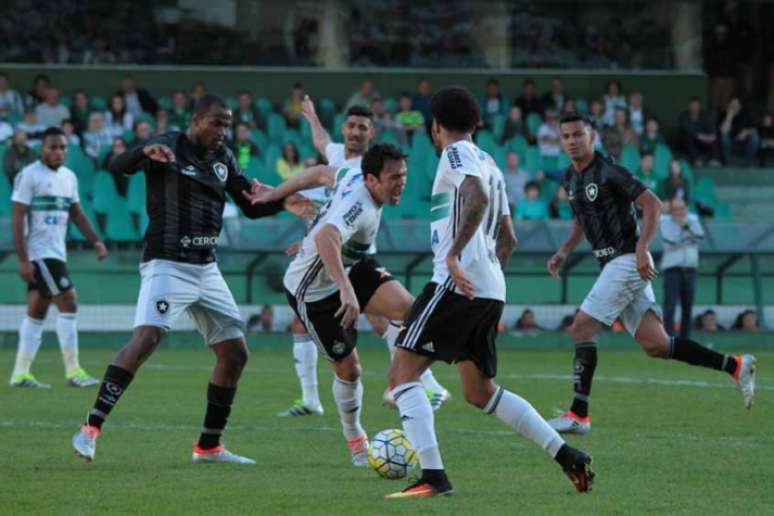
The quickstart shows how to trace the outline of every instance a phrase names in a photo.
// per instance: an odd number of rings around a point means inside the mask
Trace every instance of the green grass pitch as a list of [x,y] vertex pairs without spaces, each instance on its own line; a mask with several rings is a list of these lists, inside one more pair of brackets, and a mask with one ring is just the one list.
[[[589,435],[568,437],[571,444],[593,453],[597,479],[594,491],[578,495],[553,461],[543,451],[495,419],[463,403],[455,368],[440,363],[433,369],[455,398],[437,414],[436,424],[441,450],[456,494],[442,499],[386,502],[381,496],[404,486],[404,481],[381,480],[372,470],[351,468],[330,392],[331,373],[326,363],[319,363],[320,390],[326,412],[323,417],[279,418],[274,415],[299,396],[289,345],[287,349],[254,349],[243,378],[224,441],[233,451],[258,459],[258,466],[206,465],[192,464],[189,456],[203,416],[206,383],[214,357],[205,349],[161,350],[148,361],[105,425],[94,463],[88,464],[74,457],[69,440],[93,401],[96,391],[65,388],[61,362],[55,350],[42,351],[33,370],[40,379],[54,384],[50,392],[0,388],[0,514],[406,514],[774,514],[774,368],[774,353],[759,353],[759,391],[756,405],[748,413],[727,375],[677,363],[650,359],[638,352],[601,350],[593,394],[593,430]],[[571,357],[568,351],[506,351],[500,352],[499,383],[529,399],[545,417],[569,402]],[[363,424],[370,433],[400,425],[396,412],[380,406],[387,356],[383,349],[369,348],[360,353],[366,372]],[[82,362],[92,374],[101,375],[113,351],[83,349]],[[0,351],[0,362],[9,374],[14,352]]]

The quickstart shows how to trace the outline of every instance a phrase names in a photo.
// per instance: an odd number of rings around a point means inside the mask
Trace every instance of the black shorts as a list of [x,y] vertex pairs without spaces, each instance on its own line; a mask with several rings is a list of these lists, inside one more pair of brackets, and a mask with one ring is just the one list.
[[46,258],[32,261],[35,268],[34,281],[28,284],[28,291],[38,290],[42,297],[49,298],[57,296],[66,292],[72,289],[73,285],[66,267],[66,263],[57,259]]
[[497,369],[497,359],[495,342],[497,335],[497,329],[505,304],[499,300],[477,298],[472,300],[452,292],[442,285],[431,282],[426,285],[422,292],[416,299],[397,339],[396,346],[427,356],[433,359],[453,363],[469,360],[473,361],[485,376],[495,378]]
[[[340,324],[341,317],[334,316],[341,306],[340,295],[338,291],[323,299],[311,302],[300,302],[293,294],[286,290],[286,296],[290,305],[305,327],[309,335],[321,350],[325,352],[327,358],[332,361],[340,361],[350,355],[357,342],[357,329],[343,329]],[[395,279],[373,258],[368,258],[352,266],[349,273],[349,279],[352,284],[362,313],[376,291],[382,284]]]

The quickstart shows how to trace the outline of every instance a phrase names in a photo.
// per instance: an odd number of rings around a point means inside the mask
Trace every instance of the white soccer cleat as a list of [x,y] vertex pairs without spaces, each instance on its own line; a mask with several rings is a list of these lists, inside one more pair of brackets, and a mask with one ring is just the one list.
[[100,434],[99,428],[85,424],[81,426],[80,430],[73,435],[72,443],[75,454],[89,462],[93,460],[95,456],[96,446],[96,441]]
[[300,400],[296,400],[291,407],[277,414],[280,417],[291,417],[313,415],[323,416],[324,411],[321,405],[313,406],[306,405]]
[[447,389],[443,388],[439,391],[434,391],[430,389],[426,389],[426,393],[431,404],[431,406],[434,412],[439,410],[444,404],[451,400],[451,395]]
[[382,405],[391,408],[396,409],[398,408],[394,398],[392,395],[390,388],[386,388],[383,394],[382,401]]
[[67,374],[67,384],[72,387],[77,387],[81,388],[94,386],[99,385],[100,381],[95,378],[88,375],[84,369],[80,368]]
[[351,452],[352,465],[355,467],[369,467],[368,452],[369,444],[366,433],[355,439],[347,441],[347,444]]
[[744,407],[749,410],[753,404],[756,390],[755,384],[756,378],[756,372],[757,360],[755,356],[749,354],[745,354],[737,357],[738,368],[734,376],[738,387],[742,395]]
[[583,417],[578,416],[571,411],[564,412],[557,410],[556,413],[556,417],[547,421],[548,425],[552,427],[556,432],[561,433],[584,434],[590,431],[591,428],[589,416]]
[[30,373],[21,374],[13,375],[8,383],[12,387],[17,387],[39,389],[50,389],[51,385],[40,382]]
[[211,449],[204,450],[198,447],[198,443],[194,445],[192,456],[192,461],[199,463],[227,463],[251,465],[257,464],[255,460],[235,454],[229,451],[222,445],[216,447]]

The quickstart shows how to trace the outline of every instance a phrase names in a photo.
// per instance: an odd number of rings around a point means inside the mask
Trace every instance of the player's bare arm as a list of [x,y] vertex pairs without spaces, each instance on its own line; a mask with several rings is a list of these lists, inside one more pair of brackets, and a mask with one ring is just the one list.
[[323,165],[318,165],[306,169],[290,178],[279,185],[275,188],[263,188],[250,192],[251,196],[249,197],[251,204],[273,202],[287,197],[295,193],[303,190],[322,186],[329,187],[333,187],[335,180],[336,168]]
[[460,255],[480,225],[488,206],[489,201],[480,179],[475,176],[467,175],[460,186],[459,191],[463,199],[460,226],[446,260],[448,268],[453,280],[462,293],[472,300],[475,296],[475,291],[472,283],[465,275],[459,260]]
[[108,251],[104,243],[99,238],[91,223],[82,210],[80,203],[74,203],[70,209],[70,218],[72,221],[85,237],[95,248],[95,252],[98,260],[101,261],[107,257]]
[[330,224],[325,224],[314,238],[318,253],[327,272],[339,288],[341,302],[341,306],[335,314],[336,318],[341,316],[341,327],[346,328],[355,327],[360,311],[359,304],[353,287],[346,272],[342,261],[341,252],[342,244],[340,231],[336,227]]
[[19,262],[19,274],[24,281],[29,283],[34,281],[34,265],[30,262],[26,247],[24,232],[24,224],[30,207],[22,203],[12,202],[12,231],[14,246]]
[[657,272],[649,254],[649,245],[658,230],[662,208],[662,204],[659,198],[651,190],[646,190],[635,199],[635,203],[643,210],[641,232],[636,246],[637,268],[640,275],[644,280],[651,280],[657,276]]
[[500,219],[499,230],[497,235],[495,251],[498,259],[503,269],[507,266],[509,260],[518,242],[513,230],[510,215],[502,215]]
[[302,114],[311,126],[313,141],[315,147],[321,155],[325,156],[325,148],[331,141],[329,134],[322,125],[316,113],[314,104],[307,94],[305,96],[302,105]]
[[549,258],[546,266],[548,271],[554,278],[558,280],[559,276],[558,272],[567,256],[582,242],[584,235],[582,227],[576,216],[573,220],[570,233],[565,241],[557,252]]

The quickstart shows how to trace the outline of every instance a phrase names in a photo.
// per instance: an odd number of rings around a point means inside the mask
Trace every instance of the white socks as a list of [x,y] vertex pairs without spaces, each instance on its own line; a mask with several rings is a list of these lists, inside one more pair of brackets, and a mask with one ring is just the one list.
[[347,441],[352,441],[364,435],[365,433],[360,423],[360,416],[362,404],[363,392],[363,387],[360,378],[354,382],[349,382],[341,379],[334,373],[333,388],[333,397],[337,407],[341,422],[344,436]]
[[56,326],[56,331],[64,362],[66,375],[69,376],[79,369],[80,365],[78,359],[78,338],[76,313],[60,313],[57,319]]
[[13,375],[26,374],[30,372],[31,363],[34,359],[42,341],[43,325],[43,321],[35,319],[25,316],[20,326],[19,333],[19,342]]
[[295,370],[300,382],[302,390],[302,400],[305,406],[310,407],[320,407],[321,405],[319,398],[317,375],[317,364],[318,354],[317,347],[308,335],[294,335],[293,353],[295,365]]
[[554,458],[564,443],[564,441],[559,435],[536,411],[529,402],[517,395],[506,390],[502,386],[498,388],[483,410],[488,414],[492,414],[525,437],[531,440],[543,448]]
[[444,469],[434,429],[434,417],[431,405],[428,399],[423,385],[419,382],[411,382],[394,387],[392,392],[399,409],[404,430],[408,439],[413,445],[418,454],[420,465],[424,469],[440,470]]

